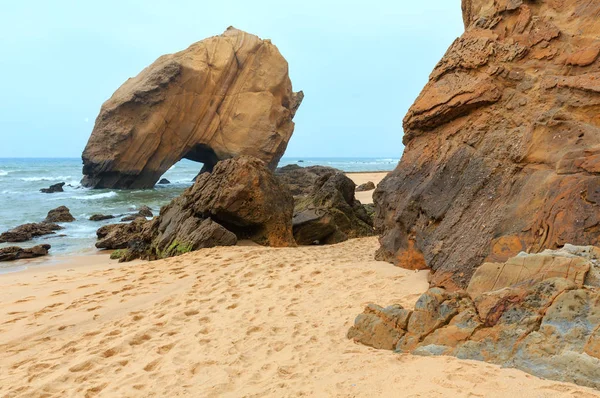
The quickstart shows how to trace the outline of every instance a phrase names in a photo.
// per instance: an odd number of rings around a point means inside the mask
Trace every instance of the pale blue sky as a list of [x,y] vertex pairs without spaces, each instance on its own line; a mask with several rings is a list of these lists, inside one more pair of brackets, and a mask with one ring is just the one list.
[[463,30],[459,0],[429,0],[417,2],[401,0],[369,1],[308,0],[298,1],[264,0],[111,0],[95,1],[73,0],[22,0],[3,3],[0,7],[0,74],[3,78],[0,93],[0,157],[79,157],[86,143],[101,105],[127,78],[135,75],[162,54],[176,52],[203,38],[220,34],[230,25],[272,40],[290,64],[290,74],[295,90],[304,90],[306,97],[296,117],[296,130],[286,154],[290,156],[399,157],[402,151],[402,118],[426,82],[430,72],[450,44]]

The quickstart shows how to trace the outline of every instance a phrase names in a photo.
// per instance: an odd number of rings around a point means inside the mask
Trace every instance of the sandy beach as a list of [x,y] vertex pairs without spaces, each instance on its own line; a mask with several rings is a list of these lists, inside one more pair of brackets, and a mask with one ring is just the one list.
[[[368,173],[347,173],[346,175],[351,179],[352,179],[357,186],[371,181],[377,186],[381,181],[389,172],[370,172]],[[365,192],[356,192],[356,198],[364,204],[368,204],[373,203],[373,198],[372,196],[374,191],[367,191]]]
[[136,396],[261,397],[301,396],[354,397],[381,396],[429,397],[495,397],[508,396],[533,397],[598,397],[592,390],[567,384],[542,380],[513,369],[503,369],[492,365],[449,358],[429,358],[379,351],[355,344],[345,337],[356,315],[369,303],[401,303],[409,308],[427,287],[426,272],[415,273],[372,260],[378,239],[366,238],[331,246],[277,249],[254,246],[209,249],[162,261],[121,264],[111,263],[33,268],[29,271],[0,276],[0,397]]

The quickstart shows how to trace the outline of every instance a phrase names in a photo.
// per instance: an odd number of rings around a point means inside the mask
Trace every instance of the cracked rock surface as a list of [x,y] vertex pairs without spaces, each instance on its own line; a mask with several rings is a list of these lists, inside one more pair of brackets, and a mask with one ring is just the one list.
[[375,225],[382,233],[378,258],[409,269],[432,268],[432,285],[452,290],[466,288],[477,267],[484,263],[504,262],[522,251],[537,253],[547,249],[557,249],[567,243],[598,246],[600,235],[600,79],[599,1],[463,0],[464,34],[453,43],[431,74],[428,82],[404,119],[404,153],[398,168],[381,182],[374,194],[376,209]]
[[[371,304],[356,318],[355,323],[347,336],[355,341],[376,348],[421,355],[449,355],[464,359],[479,360],[519,369],[540,377],[569,382],[600,389],[600,287],[585,285],[583,281],[596,283],[596,279],[588,277],[595,271],[598,248],[567,245],[567,249],[535,255],[522,255],[497,266],[481,266],[466,291],[449,291],[438,287],[430,289],[419,298],[413,311],[394,305],[384,308]],[[541,272],[530,273],[534,269]]]
[[285,150],[294,129],[293,117],[303,98],[302,92],[294,93],[288,73],[288,64],[276,47],[269,41],[230,27],[223,35],[209,38],[194,44],[184,51],[162,56],[137,76],[126,81],[102,107],[83,155],[83,185],[94,188],[140,189],[151,188],[170,167],[183,158],[204,163],[204,170],[210,171],[218,161],[242,155],[249,155],[264,161],[273,171]]

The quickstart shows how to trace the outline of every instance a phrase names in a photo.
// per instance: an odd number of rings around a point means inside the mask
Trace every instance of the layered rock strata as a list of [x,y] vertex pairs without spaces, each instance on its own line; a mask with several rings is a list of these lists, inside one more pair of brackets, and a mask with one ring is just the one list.
[[377,348],[422,355],[449,355],[464,359],[480,360],[523,370],[537,376],[596,388],[600,388],[600,282],[597,278],[599,248],[569,246],[566,250],[550,251],[536,255],[522,255],[503,264],[487,264],[479,268],[466,291],[451,292],[441,288],[432,288],[420,297],[412,311],[395,304],[385,308],[372,304],[358,317],[347,336],[358,342]]
[[560,248],[563,244],[594,245],[600,244],[600,118],[600,40],[600,3],[591,1],[463,0],[465,33],[453,43],[431,74],[429,81],[404,119],[404,154],[398,168],[381,182],[374,194],[376,206],[376,226],[382,233],[378,258],[412,269],[431,268],[434,272],[431,284],[454,290],[466,287],[477,267],[484,262],[503,262],[523,250],[531,252]]
[[294,93],[288,73],[288,64],[275,46],[269,41],[230,27],[224,34],[201,41],[178,53],[162,56],[138,75],[124,83],[102,107],[83,155],[83,185],[95,188],[151,188],[172,165],[184,158],[204,163],[204,170],[210,171],[218,161],[242,155],[248,155],[261,159],[274,169],[285,150],[294,129],[293,118],[303,98],[302,92]]

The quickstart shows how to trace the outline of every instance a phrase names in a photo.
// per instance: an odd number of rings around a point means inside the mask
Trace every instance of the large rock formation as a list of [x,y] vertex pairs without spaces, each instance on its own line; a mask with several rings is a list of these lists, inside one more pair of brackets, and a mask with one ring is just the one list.
[[[467,291],[450,292],[441,288],[432,288],[420,297],[412,311],[395,304],[385,308],[370,304],[357,319],[347,335],[353,340],[379,349],[388,349],[420,355],[450,355],[465,359],[479,360],[520,369],[541,377],[600,388],[600,290],[598,280],[590,277],[598,268],[598,248],[570,247],[565,251],[548,251],[540,255],[523,255],[497,267],[490,265],[479,268]],[[542,272],[530,273],[534,270]]]
[[466,287],[476,268],[484,262],[502,262],[521,251],[538,252],[547,248],[558,248],[568,242],[579,245],[597,245],[600,241],[600,63],[597,59],[600,52],[600,1],[462,0],[466,32],[454,42],[432,73],[429,81],[404,119],[406,149],[399,165],[379,186],[373,195],[377,206],[376,225],[382,234],[378,257],[408,268],[431,267],[434,272],[432,284],[452,289]]
[[340,243],[348,239],[374,235],[374,231],[372,219],[368,214],[365,208],[355,197],[355,183],[341,171],[333,168],[318,166],[303,168],[295,165],[291,165],[276,170],[276,176],[295,194],[295,202],[293,220],[293,231],[296,242],[301,245]]
[[292,220],[294,204],[292,196],[260,159],[244,156],[219,162],[212,172],[200,175],[194,185],[161,209],[160,215],[152,220],[138,218],[130,224],[107,225],[97,231],[98,240],[96,247],[106,249],[128,249],[122,252],[121,259],[126,260],[137,258],[155,259],[169,257],[207,247],[235,245],[239,239],[250,239],[260,244],[278,247],[283,246],[295,246],[292,230]]
[[285,150],[294,128],[293,117],[303,98],[302,92],[294,93],[288,74],[288,64],[271,42],[230,27],[224,34],[194,44],[184,51],[161,57],[137,76],[124,83],[102,107],[91,136],[83,154],[83,185],[96,188],[151,188],[170,167],[183,158],[204,163],[204,170],[211,170],[217,161],[241,155],[249,155],[261,159],[274,169]]

